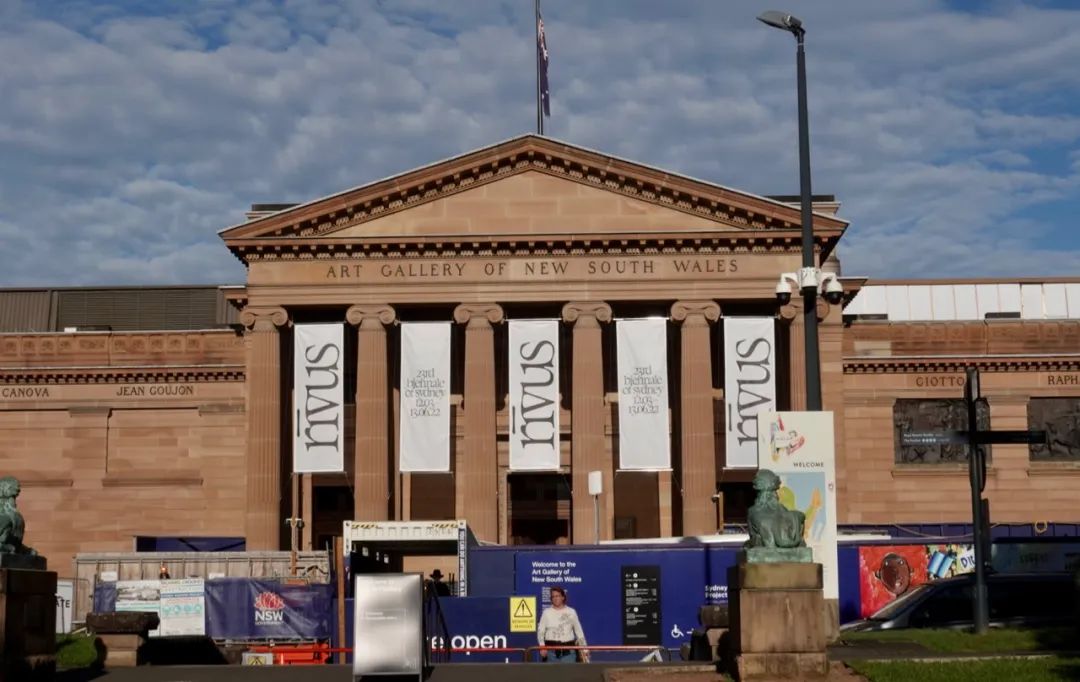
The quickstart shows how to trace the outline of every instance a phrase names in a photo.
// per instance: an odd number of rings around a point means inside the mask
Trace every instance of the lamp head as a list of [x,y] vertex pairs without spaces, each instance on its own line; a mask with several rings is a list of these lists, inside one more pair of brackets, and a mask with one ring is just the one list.
[[788,31],[797,36],[805,33],[801,20],[785,12],[770,10],[763,13],[757,17],[759,21],[773,27]]

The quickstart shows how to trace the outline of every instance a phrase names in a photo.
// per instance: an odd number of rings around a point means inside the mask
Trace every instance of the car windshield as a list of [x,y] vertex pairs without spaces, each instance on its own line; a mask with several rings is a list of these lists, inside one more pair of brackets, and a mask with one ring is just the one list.
[[870,620],[880,621],[889,620],[899,613],[912,601],[929,589],[929,584],[923,584],[915,587],[888,604],[870,616]]

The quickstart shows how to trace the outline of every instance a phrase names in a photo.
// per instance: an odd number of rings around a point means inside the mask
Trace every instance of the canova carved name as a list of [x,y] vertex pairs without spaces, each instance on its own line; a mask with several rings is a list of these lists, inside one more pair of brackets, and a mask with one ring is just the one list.
[[31,399],[50,398],[49,387],[30,386],[16,386],[14,387],[0,387],[0,398],[9,399]]

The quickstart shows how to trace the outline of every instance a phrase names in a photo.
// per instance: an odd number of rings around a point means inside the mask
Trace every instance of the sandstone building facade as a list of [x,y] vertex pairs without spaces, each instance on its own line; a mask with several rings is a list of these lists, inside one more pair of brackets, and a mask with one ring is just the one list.
[[[778,305],[773,293],[778,276],[800,266],[800,217],[796,197],[758,197],[536,136],[523,137],[302,205],[254,206],[247,222],[222,231],[222,240],[248,270],[241,287],[0,291],[0,471],[20,477],[29,539],[64,574],[75,552],[128,550],[153,538],[244,538],[248,550],[288,547],[285,519],[295,509],[305,521],[301,547],[322,547],[346,520],[466,519],[479,539],[499,543],[592,542],[595,518],[586,478],[592,469],[604,472],[599,534],[602,539],[706,534],[745,517],[752,471],[727,467],[721,319],[732,314],[776,317],[778,408],[803,408],[805,358],[800,304]],[[988,411],[982,418],[994,429],[1042,428],[1052,435],[1048,446],[993,445],[987,487],[995,522],[1078,523],[1080,484],[1080,280],[878,281],[847,277],[843,305],[818,304],[824,407],[835,415],[839,524],[963,523],[971,517],[965,452],[949,446],[906,447],[898,439],[902,430],[953,428],[966,367],[980,367]],[[346,472],[290,477],[291,325],[304,322],[348,324]],[[647,316],[668,317],[672,471],[619,472],[613,320]],[[508,471],[506,319],[544,318],[561,320],[561,469],[556,474]],[[451,473],[398,474],[400,322],[453,321]],[[829,268],[846,227],[830,197],[815,200],[816,257]]]

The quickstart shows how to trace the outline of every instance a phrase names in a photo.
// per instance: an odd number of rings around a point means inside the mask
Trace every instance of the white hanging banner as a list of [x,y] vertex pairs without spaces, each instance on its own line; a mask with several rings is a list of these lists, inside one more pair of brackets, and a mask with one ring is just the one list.
[[800,511],[805,515],[804,540],[812,550],[814,561],[823,565],[824,598],[838,599],[837,510],[835,470],[834,414],[830,412],[770,412],[759,414],[759,468],[771,470],[780,477],[779,501],[786,508]]
[[509,325],[509,373],[510,443],[509,464],[511,471],[557,471],[560,465],[559,416],[559,337],[560,323],[555,320],[510,320]]
[[625,470],[659,470],[671,468],[670,457],[667,344],[667,320],[663,318],[616,320],[619,405],[619,468]]
[[293,470],[297,473],[320,473],[344,471],[344,329],[344,324],[299,324],[294,326],[294,388],[293,392],[294,418]]
[[401,451],[399,468],[400,472],[450,472],[450,392],[451,324],[447,322],[428,323],[402,323],[401,328],[400,422]]
[[759,415],[776,410],[775,369],[775,339],[774,318],[724,317],[724,348],[726,424],[726,467],[731,468],[754,468],[758,466],[758,447]]

